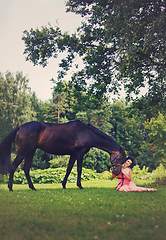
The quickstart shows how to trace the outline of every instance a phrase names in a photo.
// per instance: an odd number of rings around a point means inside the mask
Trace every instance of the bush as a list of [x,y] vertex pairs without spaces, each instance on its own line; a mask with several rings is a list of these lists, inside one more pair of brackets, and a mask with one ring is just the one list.
[[45,152],[39,149],[37,149],[34,156],[32,164],[33,169],[45,169],[50,167],[50,163],[49,162],[51,158],[52,160],[52,155]]
[[100,174],[100,179],[109,180],[113,180],[112,174],[108,171],[105,171]]
[[50,168],[58,168],[67,167],[69,160],[70,156],[69,155],[66,155],[62,156],[57,156],[53,158],[53,159],[49,161],[50,165]]
[[[60,183],[62,182],[66,172],[66,168],[58,168],[54,169],[48,168],[50,169],[40,170],[41,169],[31,171],[30,175],[33,182],[34,183]],[[87,169],[83,168],[82,170],[82,174],[81,179],[87,181],[85,180],[98,179],[100,178],[100,174],[97,173],[97,172],[90,169]],[[23,171],[18,172],[20,173],[15,173],[14,178],[14,183],[19,184],[23,184],[27,183],[27,181],[25,175]],[[68,182],[76,182],[77,178],[77,169],[75,168],[73,168],[70,175],[69,174]]]
[[4,176],[0,174],[0,182],[1,184],[4,180],[4,178],[3,180]]
[[[61,183],[66,173],[66,168],[58,168],[52,169],[54,168],[47,168],[49,169],[42,170],[40,169],[36,170],[32,170],[30,173],[33,183]],[[166,178],[166,170],[162,164],[160,164],[152,173],[148,172],[148,167],[144,166],[141,170],[138,165],[133,168],[133,180],[139,179],[144,180],[152,179],[155,181],[160,181]],[[83,168],[82,167],[82,172],[81,179],[85,181],[97,179],[104,180],[111,180],[113,179],[112,175],[109,171],[105,171],[101,173],[97,173],[97,172],[98,171],[89,169]],[[21,170],[20,172],[15,172],[14,177],[14,183],[19,184],[27,184],[27,181],[25,176],[24,171]],[[70,176],[69,174],[68,182],[76,182],[77,180],[77,169],[75,166],[72,170]],[[4,176],[0,175],[0,183],[8,181],[7,176]]]
[[132,175],[133,180],[136,179],[152,179],[152,175],[149,171],[148,173],[149,168],[144,166],[142,167],[144,168],[140,169],[139,165],[137,165],[133,168]]
[[[110,158],[109,154],[99,149],[93,148],[92,148],[84,157],[82,166],[88,169],[96,170],[99,174],[100,173],[106,170],[107,170],[107,166],[111,165],[110,164]],[[51,169],[52,168],[54,168],[67,167],[69,160],[70,156],[66,155],[62,156],[56,156],[51,160],[49,161]],[[77,161],[76,161],[74,166],[78,165],[77,164]]]
[[83,167],[90,169],[96,170],[99,174],[100,173],[107,170],[107,166],[111,165],[110,164],[110,157],[108,153],[103,151],[99,149],[93,148],[91,148],[89,152],[86,154],[85,155],[83,161]]
[[161,164],[156,168],[157,169],[152,172],[152,175],[155,181],[161,181],[166,178],[166,170],[164,166],[162,165],[164,164]]

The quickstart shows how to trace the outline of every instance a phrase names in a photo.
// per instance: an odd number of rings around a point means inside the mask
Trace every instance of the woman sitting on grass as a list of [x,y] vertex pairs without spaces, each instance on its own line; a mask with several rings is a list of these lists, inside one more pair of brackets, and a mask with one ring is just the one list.
[[[134,166],[135,165],[134,160],[131,156],[129,156],[126,158],[126,162],[122,165],[121,173],[117,176],[118,178],[118,182],[117,185],[116,190],[121,191],[126,191],[124,192],[133,191],[140,191],[138,192],[147,191],[156,191],[156,189],[150,188],[138,187],[132,180],[132,169]],[[112,173],[113,178],[117,177]],[[112,172],[112,169],[110,169],[110,172]]]

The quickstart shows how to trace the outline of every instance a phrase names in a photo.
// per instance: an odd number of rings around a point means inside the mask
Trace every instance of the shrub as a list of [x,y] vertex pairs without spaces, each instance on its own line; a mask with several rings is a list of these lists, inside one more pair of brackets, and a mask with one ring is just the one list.
[[162,165],[164,164],[160,164],[156,169],[156,171],[155,169],[152,173],[152,175],[155,181],[162,181],[165,177],[166,179],[166,170],[164,166]]
[[[99,174],[100,173],[104,171],[107,170],[107,166],[111,165],[110,164],[110,159],[109,154],[99,149],[93,148],[84,156],[83,164],[82,166],[88,169],[96,170]],[[67,167],[69,160],[69,156],[67,155],[63,155],[65,156],[56,156],[51,160],[49,161],[51,169],[52,168],[54,168]],[[77,164],[77,160],[75,164],[74,166],[78,165]]]
[[69,155],[65,155],[63,156],[56,156],[51,160],[49,161],[50,165],[50,168],[58,168],[67,167],[69,160],[70,156]]
[[108,171],[105,171],[100,174],[100,179],[109,180],[113,180],[112,174]]
[[99,174],[100,173],[107,170],[107,166],[111,165],[110,164],[110,157],[108,153],[103,151],[99,149],[93,148],[91,148],[89,152],[86,154],[85,154],[83,162],[83,167],[90,169],[96,170]]
[[49,164],[50,158],[51,160],[53,156],[52,155],[45,152],[39,149],[37,149],[34,156],[32,164],[33,169],[45,169],[50,167],[50,162]]
[[152,175],[149,171],[148,173],[149,168],[144,166],[142,167],[144,168],[140,169],[139,165],[137,165],[133,168],[132,175],[133,179],[152,179]]
[[[49,169],[42,170],[40,169],[31,171],[30,175],[33,182],[34,183],[61,183],[64,177],[66,172],[66,168],[59,168],[53,169],[49,168]],[[87,181],[85,180],[95,179],[99,179],[100,177],[100,173],[99,175],[96,171],[89,169],[82,168],[82,174],[81,179]],[[20,184],[24,184],[28,182],[27,181],[25,175],[23,171],[18,172],[20,173],[15,173],[14,178],[14,183]],[[77,169],[75,168],[73,168],[70,175],[69,174],[68,182],[76,182],[77,176]]]
[[1,184],[4,180],[3,177],[4,176],[0,174],[0,182]]
[[[49,169],[42,170],[40,169],[36,170],[32,170],[30,174],[32,179],[33,183],[61,183],[66,173],[66,168],[47,168]],[[162,164],[160,164],[152,173],[148,172],[148,167],[144,166],[141,170],[138,165],[133,168],[133,180],[138,179],[144,180],[149,179],[153,179],[154,181],[163,180],[166,176],[166,170]],[[98,171],[89,169],[83,168],[82,167],[82,172],[81,179],[85,181],[97,179],[104,180],[113,180],[112,175],[109,171],[105,171],[101,173],[97,173],[97,172]],[[24,171],[21,170],[20,172],[16,172],[14,175],[14,183],[19,184],[23,184],[27,183],[27,181],[25,176]],[[75,166],[72,170],[70,176],[69,174],[68,182],[76,182],[77,180],[77,169]],[[7,176],[4,176],[0,175],[0,182],[7,182]]]

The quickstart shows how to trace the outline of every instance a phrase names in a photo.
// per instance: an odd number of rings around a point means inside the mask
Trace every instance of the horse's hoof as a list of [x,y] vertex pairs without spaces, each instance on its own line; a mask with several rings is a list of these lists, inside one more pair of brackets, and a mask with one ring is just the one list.
[[9,187],[8,188],[10,192],[13,192],[13,189]]
[[63,189],[66,189],[66,185],[63,181],[62,184]]

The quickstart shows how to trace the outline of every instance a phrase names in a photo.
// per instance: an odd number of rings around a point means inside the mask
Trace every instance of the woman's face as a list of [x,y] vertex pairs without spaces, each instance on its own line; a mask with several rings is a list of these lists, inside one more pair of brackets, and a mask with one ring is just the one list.
[[129,167],[132,163],[133,162],[129,159],[124,163],[125,167]]

